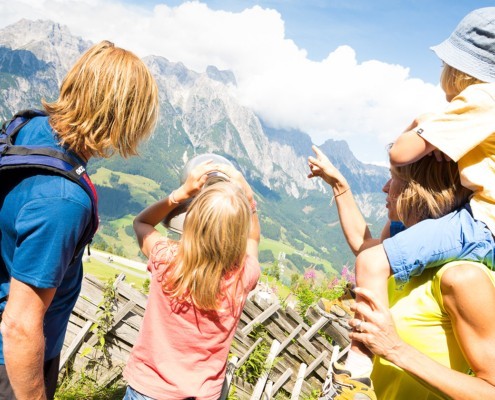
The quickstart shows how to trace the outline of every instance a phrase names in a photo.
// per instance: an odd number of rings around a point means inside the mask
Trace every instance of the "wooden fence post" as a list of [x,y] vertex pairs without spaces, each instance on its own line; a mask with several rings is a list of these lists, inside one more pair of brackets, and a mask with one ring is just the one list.
[[303,363],[302,363],[299,370],[294,387],[292,391],[291,398],[291,400],[297,400],[299,397],[304,379],[306,371],[307,365]]
[[273,340],[266,362],[266,370],[259,379],[253,391],[251,398],[251,400],[259,400],[264,390],[265,384],[267,380],[280,345],[281,344],[277,340]]

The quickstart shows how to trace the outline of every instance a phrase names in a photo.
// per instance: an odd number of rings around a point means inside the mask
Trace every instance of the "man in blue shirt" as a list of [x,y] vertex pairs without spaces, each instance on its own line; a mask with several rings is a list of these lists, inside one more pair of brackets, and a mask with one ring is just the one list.
[[[61,176],[42,171],[14,170],[3,173],[0,194],[0,298],[9,297],[0,304],[1,319],[0,332],[0,400],[53,399],[58,375],[58,363],[69,318],[80,291],[82,279],[82,249],[75,255],[76,250],[92,217],[91,200],[82,187]],[[52,147],[64,152],[83,165],[93,156],[107,157],[116,152],[125,157],[136,154],[137,145],[153,131],[158,113],[158,88],[147,67],[132,53],[105,41],[90,48],[76,63],[63,81],[58,99],[52,103],[42,102],[48,117],[35,117],[19,131],[15,143]]]

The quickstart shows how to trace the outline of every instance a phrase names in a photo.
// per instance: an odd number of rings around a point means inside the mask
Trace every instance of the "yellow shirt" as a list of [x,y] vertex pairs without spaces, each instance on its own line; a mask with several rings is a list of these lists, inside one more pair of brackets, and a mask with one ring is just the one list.
[[[443,273],[449,268],[468,262],[464,261],[454,261],[440,268],[427,269],[421,275],[412,277],[410,281],[401,288],[397,288],[393,277],[389,279],[389,298],[393,317],[400,337],[406,342],[438,362],[455,370],[467,373],[469,367],[456,340],[451,321],[444,308],[440,285]],[[411,376],[399,368],[383,359],[376,357],[371,378],[373,382],[375,391],[379,400],[436,400],[444,398],[432,392]],[[495,286],[495,273],[489,270],[482,264],[469,262],[471,264],[480,268],[488,274]]]
[[494,234],[495,232],[495,83],[484,83],[470,86],[453,99],[443,113],[434,115],[426,121],[421,123],[415,130],[427,141],[449,156],[453,160],[458,162],[462,185],[474,192],[470,204],[475,218],[484,222]]

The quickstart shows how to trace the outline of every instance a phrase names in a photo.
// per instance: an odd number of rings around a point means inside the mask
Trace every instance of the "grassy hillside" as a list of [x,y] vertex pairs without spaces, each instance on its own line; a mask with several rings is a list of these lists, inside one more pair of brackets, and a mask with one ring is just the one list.
[[[151,179],[136,175],[111,170],[103,166],[90,175],[99,193],[99,202],[101,225],[93,244],[95,247],[136,260],[144,260],[136,242],[132,226],[132,220],[144,207],[161,198],[167,196],[161,185]],[[341,269],[341,265],[334,266],[330,260],[333,252],[337,252],[337,247],[329,245],[328,249],[324,246],[316,247],[312,245],[327,244],[325,240],[315,240],[304,233],[297,221],[298,216],[303,215],[306,219],[308,206],[289,198],[276,200],[280,203],[274,208],[273,201],[265,199],[259,202],[262,230],[261,251],[271,251],[274,259],[278,259],[281,253],[285,254],[283,278],[285,282],[290,282],[290,276],[294,273],[303,274],[307,268],[316,267],[324,275],[333,276]],[[171,235],[163,226],[157,228],[165,235]],[[306,214],[301,212],[301,208],[306,208]],[[314,218],[321,219],[317,214]],[[269,267],[270,262],[264,264]]]

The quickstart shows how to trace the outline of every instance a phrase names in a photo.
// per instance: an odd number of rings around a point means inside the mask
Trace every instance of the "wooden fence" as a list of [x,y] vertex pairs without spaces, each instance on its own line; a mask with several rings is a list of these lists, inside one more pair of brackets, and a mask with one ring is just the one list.
[[[296,311],[289,307],[283,308],[278,301],[271,303],[254,294],[247,300],[231,349],[231,355],[228,366],[227,378],[233,387],[234,397],[240,399],[257,399],[286,398],[295,399],[308,397],[317,390],[321,389],[329,368],[331,355],[334,350],[345,349],[339,353],[339,358],[347,351],[349,343],[347,319],[331,314],[324,316],[311,307],[306,314],[306,322]],[[105,352],[99,349],[98,330],[92,328],[102,313],[102,308],[104,284],[90,276],[85,276],[80,296],[72,313],[64,344],[60,368],[62,373],[69,368],[75,370],[84,370],[86,374],[93,374],[94,379],[103,384],[109,384],[121,378],[122,371],[133,344],[136,341],[148,297],[124,281],[125,276],[120,275],[113,284],[116,296],[112,306],[113,320],[105,337]],[[250,357],[262,345],[270,350],[266,358],[267,369],[256,381],[248,382],[240,376],[235,376],[235,371],[250,362]]]

